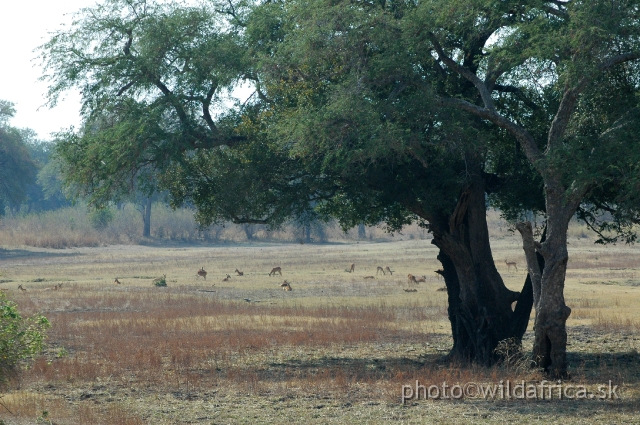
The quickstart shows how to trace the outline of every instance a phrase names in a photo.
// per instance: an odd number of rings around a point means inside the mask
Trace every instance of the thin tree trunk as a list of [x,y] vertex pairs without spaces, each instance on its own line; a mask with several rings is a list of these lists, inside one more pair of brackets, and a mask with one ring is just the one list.
[[[544,265],[541,269],[539,297],[536,301],[535,336],[533,351],[534,361],[548,373],[555,378],[562,378],[567,377],[566,347],[567,341],[566,322],[571,312],[564,299],[564,286],[568,261],[567,238],[568,225],[584,193],[575,193],[572,200],[566,197],[566,192],[556,175],[550,174],[545,184],[545,194],[547,219],[546,238],[543,242],[534,244],[536,250],[544,259]],[[529,239],[528,230],[521,226],[524,230],[523,236],[525,251],[529,251],[527,258],[531,257],[530,248],[525,247],[530,244],[524,240]]]
[[311,235],[311,225],[310,223],[306,223],[304,227],[304,237],[305,243],[310,243],[312,242]]
[[568,223],[575,210],[575,205],[565,205],[564,190],[556,189],[555,185],[546,184],[547,216],[547,239],[537,246],[537,250],[544,258],[545,264],[542,272],[539,305],[536,312],[535,327],[535,337],[533,355],[539,366],[556,378],[563,378],[567,376],[566,350],[567,339],[566,322],[571,312],[564,299],[564,286],[568,261],[567,238]]
[[366,229],[364,224],[362,223],[358,225],[358,238],[361,239],[365,239],[366,237]]
[[152,201],[152,197],[148,197],[143,207],[143,237],[150,238],[151,236],[150,232],[151,224],[151,213]]

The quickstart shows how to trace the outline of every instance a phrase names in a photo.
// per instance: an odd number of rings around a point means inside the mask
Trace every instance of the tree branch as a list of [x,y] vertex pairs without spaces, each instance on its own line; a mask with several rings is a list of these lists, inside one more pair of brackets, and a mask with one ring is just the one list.
[[434,34],[429,31],[428,35],[440,60],[457,73],[472,83],[476,87],[480,94],[486,109],[495,113],[495,106],[491,97],[491,93],[488,91],[487,87],[476,75],[466,68],[463,67],[458,64],[452,59],[446,55]]
[[555,1],[553,1],[549,2],[559,7],[556,8],[550,5],[543,5],[541,6],[544,11],[555,16],[565,19],[569,20],[569,15],[566,10],[560,9],[563,5],[562,3]]
[[533,232],[531,222],[520,222],[516,224],[516,228],[521,235],[523,243],[523,248],[525,255],[527,266],[533,289],[534,306],[538,312],[538,309],[540,299],[542,274],[536,253],[536,244],[533,236]]
[[537,104],[526,98],[525,93],[519,88],[514,86],[508,85],[495,84],[493,88],[496,91],[503,93],[512,93],[516,95],[518,99],[524,103],[527,106],[533,110],[538,110],[541,108]]
[[598,67],[599,70],[603,71],[607,70],[616,65],[622,63],[638,59],[640,59],[640,52],[629,52],[623,54],[617,55],[607,59],[601,63]]
[[217,128],[210,114],[209,107],[210,109],[211,100],[217,88],[217,84],[213,83],[212,84],[202,104],[203,117],[209,127],[210,130],[215,133],[217,132]]
[[523,148],[525,154],[533,166],[540,172],[543,177],[547,174],[547,170],[542,167],[538,162],[543,158],[543,154],[537,146],[533,137],[527,130],[507,119],[495,112],[461,99],[449,98],[437,98],[441,104],[469,112],[479,117],[489,121],[501,128],[503,128],[517,138]]
[[135,79],[125,85],[123,87],[119,89],[116,95],[116,96],[120,96],[126,91],[134,85],[137,81]]

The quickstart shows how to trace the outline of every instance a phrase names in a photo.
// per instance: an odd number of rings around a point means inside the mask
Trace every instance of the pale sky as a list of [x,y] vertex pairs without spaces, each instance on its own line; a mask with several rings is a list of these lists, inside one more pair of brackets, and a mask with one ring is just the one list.
[[9,123],[13,126],[23,128],[27,127],[36,131],[40,139],[47,140],[51,138],[50,134],[71,126],[79,127],[79,116],[80,98],[78,93],[67,93],[56,108],[50,109],[45,106],[46,83],[37,81],[42,74],[34,49],[49,39],[48,33],[60,29],[62,23],[71,23],[71,14],[84,7],[93,6],[96,0],[35,0],[31,1],[2,2],[2,22],[0,28],[0,98],[15,103],[16,115]]

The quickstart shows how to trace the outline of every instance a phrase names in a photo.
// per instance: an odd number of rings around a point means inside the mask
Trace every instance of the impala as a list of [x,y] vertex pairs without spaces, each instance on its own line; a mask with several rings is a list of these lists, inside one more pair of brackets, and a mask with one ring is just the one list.
[[512,266],[518,271],[516,262],[510,262],[505,259],[505,263],[508,267],[508,270],[509,272]]
[[391,267],[386,266],[385,269],[385,271],[391,275],[393,275],[393,273],[391,269],[389,268]]
[[281,267],[274,267],[269,274],[269,276],[275,276],[276,273],[279,273],[281,277],[282,276]]
[[426,282],[426,276],[424,276],[418,277],[411,274],[410,275],[409,273],[408,278],[409,283],[415,283],[417,284],[421,282]]
[[202,276],[205,281],[206,279],[207,272],[204,269],[203,267],[197,272],[197,276]]
[[122,283],[117,279],[119,278],[115,278],[114,283],[114,284],[118,284],[118,285]]
[[385,271],[382,267],[378,266],[377,268],[376,275],[378,275],[380,271],[381,273],[382,271],[383,275],[385,275]]
[[238,276],[243,276],[243,272],[238,270],[237,268],[235,271],[236,272]]
[[26,292],[26,289],[22,287],[21,283],[18,287],[18,290],[19,288],[22,292]]
[[351,273],[355,271],[355,265],[353,262],[348,270],[347,268],[345,271]]
[[284,291],[292,291],[292,289],[289,283],[285,280],[280,286],[282,287]]
[[231,277],[228,273],[227,276],[222,280],[225,282],[226,282],[232,279],[231,278]]

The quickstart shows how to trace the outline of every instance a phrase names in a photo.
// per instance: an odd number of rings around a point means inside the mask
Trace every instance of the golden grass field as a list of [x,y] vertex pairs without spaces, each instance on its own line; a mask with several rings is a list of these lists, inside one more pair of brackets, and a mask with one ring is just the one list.
[[[440,361],[451,345],[446,296],[435,272],[437,251],[430,241],[417,239],[383,243],[287,244],[243,244],[216,246],[115,246],[58,250],[17,247],[0,248],[0,287],[7,288],[24,313],[41,312],[52,321],[46,354],[25,365],[21,376],[0,399],[0,418],[7,424],[119,424],[352,423],[519,423],[529,424],[640,423],[640,249],[633,246],[596,246],[591,239],[571,237],[566,292],[567,303],[573,310],[568,322],[571,383],[593,388],[610,380],[620,388],[618,400],[419,400],[401,404],[401,387],[417,380],[424,384],[513,381],[540,382],[544,377],[536,371],[517,365],[490,368],[445,366]],[[510,289],[520,290],[526,274],[520,238],[508,231],[495,231],[491,241],[497,266]],[[426,283],[408,286],[408,274],[426,275]],[[376,275],[376,266],[390,266],[394,276]],[[157,288],[151,282],[165,273],[168,287]],[[518,271],[507,271],[505,259],[518,263]],[[276,265],[282,267],[283,276],[267,276]],[[283,291],[279,285],[287,279],[293,291]],[[530,350],[532,338],[530,329],[523,345]],[[205,280],[195,274],[202,266],[208,273]],[[344,272],[354,262],[355,273]],[[232,272],[237,268],[245,273],[241,277]]]

